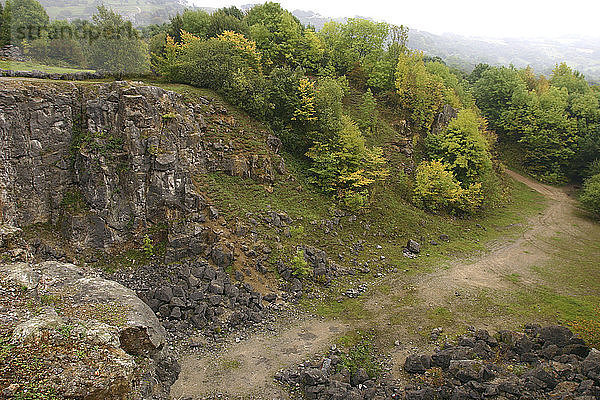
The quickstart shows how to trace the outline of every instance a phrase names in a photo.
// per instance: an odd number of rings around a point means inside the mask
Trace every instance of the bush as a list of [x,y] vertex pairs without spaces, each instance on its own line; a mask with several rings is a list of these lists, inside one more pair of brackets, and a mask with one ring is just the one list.
[[491,156],[488,142],[480,131],[480,120],[473,111],[467,109],[459,111],[458,116],[451,121],[445,131],[437,135],[429,134],[425,141],[429,159],[440,160],[448,166],[458,181],[464,186],[481,181],[484,176],[492,170]]
[[294,276],[301,278],[308,276],[310,273],[310,269],[304,255],[304,251],[298,247],[295,254],[292,259],[292,272]]
[[585,208],[598,215],[600,215],[600,173],[589,178],[585,181],[580,199]]
[[177,44],[172,38],[168,37],[165,49],[165,56],[160,59],[160,72],[172,81],[190,84],[199,87],[205,87],[213,89],[221,93],[231,102],[247,111],[259,119],[263,119],[267,110],[266,87],[266,82],[261,72],[260,54],[256,49],[254,42],[247,39],[242,35],[230,31],[226,31],[218,37],[204,40],[187,33],[182,33],[182,44]]
[[344,202],[346,206],[355,209],[361,208],[366,205],[368,198],[367,194],[376,182],[383,181],[389,174],[385,167],[386,163],[382,150],[378,148],[368,149],[365,144],[365,140],[357,126],[348,116],[341,116],[342,127],[333,139],[326,142],[316,142],[306,154],[312,161],[312,165],[309,170],[314,176],[313,180],[324,192],[332,194],[335,198]]
[[483,200],[481,184],[477,183],[469,185],[466,189],[462,188],[460,184],[446,165],[439,161],[433,161],[429,162],[422,162],[418,167],[413,196],[413,200],[416,205],[429,211],[435,212],[462,213],[474,213],[481,205]]
[[359,109],[360,113],[359,121],[359,125],[361,129],[366,130],[373,131],[377,123],[377,104],[375,99],[370,89],[366,89],[368,90],[363,94],[362,98],[362,102]]

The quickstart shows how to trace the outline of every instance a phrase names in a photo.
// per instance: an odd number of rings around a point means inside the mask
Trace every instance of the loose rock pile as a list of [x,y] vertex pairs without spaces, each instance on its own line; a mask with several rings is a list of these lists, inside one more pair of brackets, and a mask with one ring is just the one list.
[[[310,246],[302,245],[298,248],[302,253],[311,273],[306,278],[311,279],[321,284],[328,285],[338,272],[339,268],[335,263],[331,261],[325,251]],[[285,289],[300,296],[303,286],[302,282],[296,274],[291,264],[280,260],[277,269],[279,274],[288,284]]]
[[295,369],[281,371],[275,376],[276,380],[289,386],[293,390],[298,390],[304,394],[307,399],[347,400],[378,399],[390,399],[399,398],[398,389],[382,379],[378,380],[370,378],[365,369],[359,368],[352,372],[342,366],[341,357],[342,353],[334,346],[324,357],[318,360],[301,364]]
[[163,325],[169,332],[183,334],[194,329],[207,329],[221,331],[228,331],[238,326],[260,322],[267,316],[269,304],[278,298],[275,294],[263,296],[252,288],[248,283],[234,282],[222,268],[212,266],[206,261],[200,260],[167,265],[150,265],[141,267],[134,272],[121,271],[110,276],[126,286],[135,289],[139,297],[157,314]]
[[340,368],[338,355],[334,350],[318,361],[300,365],[297,369],[281,372],[276,379],[299,389],[310,399],[378,399],[401,398],[410,400],[459,399],[559,399],[592,400],[600,398],[600,351],[590,348],[567,328],[559,326],[542,327],[538,325],[528,325],[523,332],[501,331],[492,337],[486,330],[479,330],[459,337],[455,344],[446,344],[430,355],[414,354],[407,357],[403,369],[407,373],[411,383],[407,385],[387,378],[370,379],[359,369],[353,374]]

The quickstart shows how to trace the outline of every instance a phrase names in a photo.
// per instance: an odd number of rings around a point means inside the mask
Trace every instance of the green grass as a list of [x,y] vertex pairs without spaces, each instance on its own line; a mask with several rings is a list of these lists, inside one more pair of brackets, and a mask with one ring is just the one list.
[[0,60],[0,69],[8,70],[21,71],[31,71],[35,70],[48,73],[64,73],[87,72],[95,72],[92,70],[79,69],[45,65],[32,61],[21,62],[15,61],[10,61]]

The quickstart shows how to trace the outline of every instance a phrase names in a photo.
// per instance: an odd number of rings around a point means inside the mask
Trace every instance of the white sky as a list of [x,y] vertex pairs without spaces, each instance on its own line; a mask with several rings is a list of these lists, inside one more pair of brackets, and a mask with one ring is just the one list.
[[[600,0],[570,0],[566,1],[548,0],[426,0],[364,0],[360,1],[326,0],[280,0],[280,4],[287,9],[313,10],[325,16],[340,17],[360,15],[397,24],[407,25],[411,28],[439,34],[449,32],[472,36],[503,37],[552,37],[568,35],[574,35],[600,37]],[[264,2],[256,0],[188,0],[193,4],[198,6],[217,7]]]

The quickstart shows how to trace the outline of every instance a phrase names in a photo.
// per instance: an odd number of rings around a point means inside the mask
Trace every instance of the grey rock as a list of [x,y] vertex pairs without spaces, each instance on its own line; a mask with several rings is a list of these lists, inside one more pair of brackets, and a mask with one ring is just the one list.
[[420,253],[420,244],[414,240],[410,239],[407,243],[406,248],[408,251],[414,254],[416,254]]

